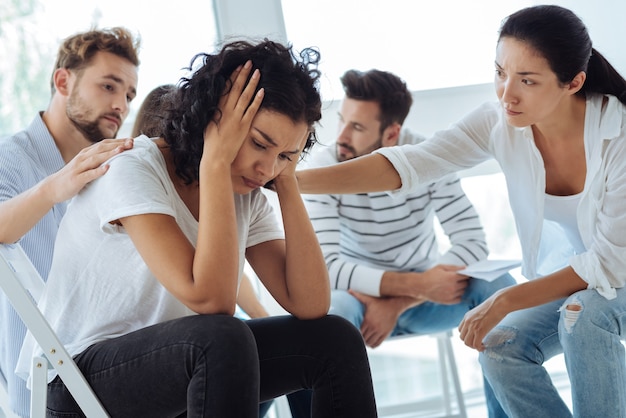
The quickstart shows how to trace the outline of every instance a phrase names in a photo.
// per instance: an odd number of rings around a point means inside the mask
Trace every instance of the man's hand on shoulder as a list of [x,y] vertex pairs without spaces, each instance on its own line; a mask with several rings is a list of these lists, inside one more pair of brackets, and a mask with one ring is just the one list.
[[83,149],[65,166],[60,170],[43,181],[46,192],[45,192],[52,204],[59,203],[70,199],[82,190],[83,187],[92,181],[105,174],[108,169],[108,165],[104,164],[107,160],[120,153],[133,147],[133,139],[128,138],[124,139],[106,139]]

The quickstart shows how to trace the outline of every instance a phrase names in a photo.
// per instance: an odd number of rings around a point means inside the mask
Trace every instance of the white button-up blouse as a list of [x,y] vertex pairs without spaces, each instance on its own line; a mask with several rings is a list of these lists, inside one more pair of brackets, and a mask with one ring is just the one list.
[[[541,154],[535,145],[531,127],[517,128],[507,125],[500,103],[492,102],[482,105],[447,130],[439,131],[422,144],[382,148],[376,151],[386,157],[398,172],[402,182],[401,188],[391,193],[405,193],[417,184],[433,181],[446,174],[470,167],[492,158],[497,160],[506,178],[510,203],[515,219],[523,257],[522,275],[530,279],[540,276],[538,265],[554,254],[544,246],[548,235],[544,220],[545,171]],[[613,96],[593,95],[587,99],[584,139],[587,168],[585,184],[577,210],[577,223],[586,251],[569,257],[560,267],[569,264],[580,277],[588,283],[588,288],[595,289],[609,300],[616,296],[615,288],[622,288],[626,282],[626,107]]]

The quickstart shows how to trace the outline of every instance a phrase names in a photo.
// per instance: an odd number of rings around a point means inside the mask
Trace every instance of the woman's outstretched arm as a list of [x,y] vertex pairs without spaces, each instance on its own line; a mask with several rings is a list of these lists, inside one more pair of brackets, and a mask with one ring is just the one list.
[[369,154],[367,155],[326,167],[300,170],[296,172],[300,192],[307,194],[347,194],[388,191],[400,188],[402,184],[399,174],[387,158],[379,154]]

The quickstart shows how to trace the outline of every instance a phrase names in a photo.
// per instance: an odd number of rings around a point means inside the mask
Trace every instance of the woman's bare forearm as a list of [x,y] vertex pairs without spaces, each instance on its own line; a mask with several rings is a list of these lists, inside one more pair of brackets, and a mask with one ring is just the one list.
[[567,297],[576,292],[587,288],[588,284],[576,274],[574,270],[568,266],[558,271],[543,277],[506,288],[502,293],[503,299],[510,312],[517,310],[529,308],[547,303],[563,298]]
[[276,183],[285,233],[286,255],[285,262],[286,282],[288,297],[293,307],[290,312],[299,317],[312,318],[321,316],[328,311],[330,302],[330,285],[326,264],[314,230],[311,224],[305,207],[298,189],[297,183],[293,177]]
[[370,154],[352,160],[325,167],[300,170],[296,173],[298,181],[300,192],[308,194],[347,194],[375,192],[394,190],[401,187],[401,180],[399,175],[388,159],[379,154]]

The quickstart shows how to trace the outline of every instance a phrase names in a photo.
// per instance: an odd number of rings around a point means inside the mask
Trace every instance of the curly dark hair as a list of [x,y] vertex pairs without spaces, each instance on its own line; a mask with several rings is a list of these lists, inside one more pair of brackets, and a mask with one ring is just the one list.
[[[287,46],[266,39],[256,44],[249,41],[239,40],[224,45],[219,52],[212,54],[201,53],[193,57],[187,70],[194,71],[191,76],[182,78],[165,111],[165,119],[163,136],[170,149],[175,166],[176,174],[189,184],[199,179],[199,166],[203,150],[203,134],[207,124],[217,116],[219,99],[230,89],[230,77],[233,71],[248,60],[252,60],[253,68],[260,69],[260,80],[255,91],[264,88],[264,96],[260,109],[271,110],[287,116],[296,123],[304,121],[309,128],[309,134],[303,151],[309,150],[317,141],[314,126],[321,118],[321,100],[318,88],[320,73],[317,67],[320,58],[318,50],[307,48],[296,54],[291,46]],[[194,70],[199,61],[201,66]]]

